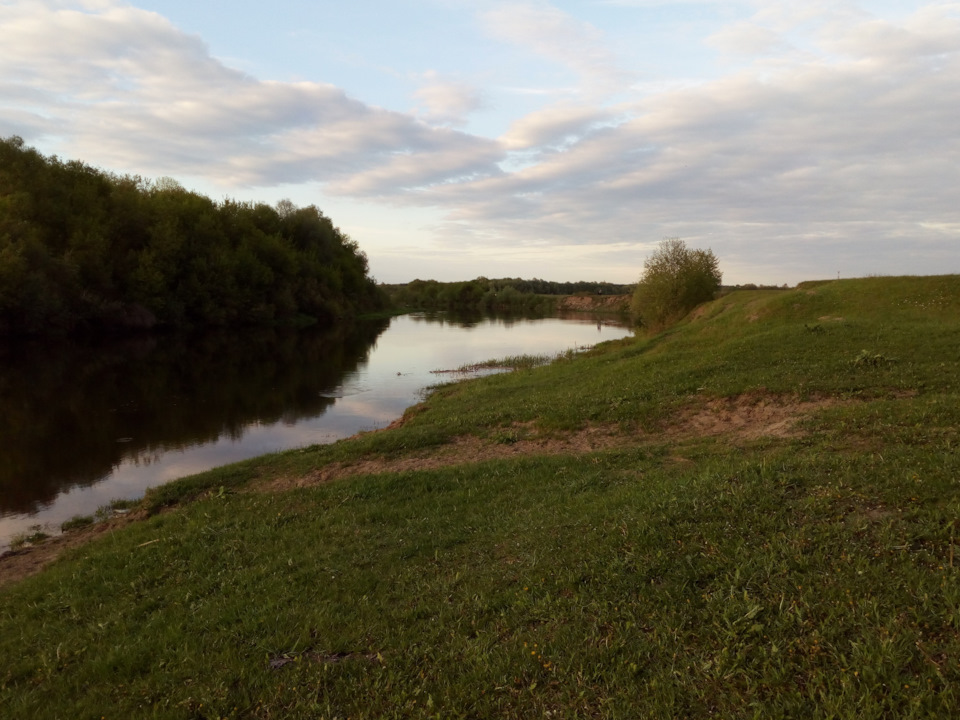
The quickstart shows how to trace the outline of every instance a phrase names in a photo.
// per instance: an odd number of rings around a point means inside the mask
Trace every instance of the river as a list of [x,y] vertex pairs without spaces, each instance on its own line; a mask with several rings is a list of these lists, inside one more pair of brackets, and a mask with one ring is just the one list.
[[17,342],[0,348],[0,552],[9,547],[11,539],[36,527],[55,535],[63,521],[78,515],[90,515],[113,500],[141,498],[147,488],[202,470],[271,452],[335,441],[361,431],[383,428],[422,398],[429,387],[458,376],[436,373],[485,360],[523,354],[552,354],[630,335],[629,329],[583,316],[537,319],[454,319],[445,315],[413,314],[332,329],[220,331],[201,335],[162,334],[99,342]]

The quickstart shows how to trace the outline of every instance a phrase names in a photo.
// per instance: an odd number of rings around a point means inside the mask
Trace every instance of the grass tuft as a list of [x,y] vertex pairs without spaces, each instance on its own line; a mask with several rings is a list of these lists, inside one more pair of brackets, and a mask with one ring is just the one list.
[[90,526],[96,522],[95,518],[92,516],[82,516],[78,515],[71,518],[61,524],[61,532],[68,532]]
[[30,528],[28,532],[18,533],[11,538],[10,547],[13,550],[18,550],[30,545],[35,545],[41,543],[50,537],[48,533],[42,530],[41,526],[35,525]]

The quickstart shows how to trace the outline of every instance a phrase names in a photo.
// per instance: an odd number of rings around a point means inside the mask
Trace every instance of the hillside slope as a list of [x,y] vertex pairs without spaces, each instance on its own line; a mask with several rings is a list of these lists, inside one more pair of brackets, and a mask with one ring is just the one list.
[[0,590],[0,715],[15,717],[93,716],[108,707],[119,714],[156,717],[942,717],[954,714],[960,698],[960,557],[955,557],[960,491],[960,276],[810,282],[793,290],[736,292],[701,308],[679,325],[657,336],[620,341],[540,367],[441,387],[390,430],[234,465],[157,488],[139,511],[149,517],[67,553],[44,573]]

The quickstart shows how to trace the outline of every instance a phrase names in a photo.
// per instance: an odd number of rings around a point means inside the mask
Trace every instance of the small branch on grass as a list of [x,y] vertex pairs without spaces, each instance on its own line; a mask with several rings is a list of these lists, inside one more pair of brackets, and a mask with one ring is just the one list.
[[957,522],[956,520],[951,520],[950,523],[950,567],[953,568],[953,537]]
[[573,354],[589,350],[593,346],[576,346],[571,350],[559,352],[553,356],[547,354],[510,356],[504,358],[487,360],[479,363],[464,365],[454,369],[439,369],[429,371],[434,374],[471,374],[486,370],[511,370],[528,369],[548,364],[556,360],[569,358]]

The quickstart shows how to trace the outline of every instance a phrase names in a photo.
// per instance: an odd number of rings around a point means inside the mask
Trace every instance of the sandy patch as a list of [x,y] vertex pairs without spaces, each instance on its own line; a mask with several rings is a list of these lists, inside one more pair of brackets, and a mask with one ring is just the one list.
[[619,312],[624,311],[629,307],[631,295],[596,296],[566,296],[558,299],[556,307],[560,310],[583,312]]
[[797,436],[801,434],[797,427],[799,421],[822,409],[837,405],[842,401],[832,398],[816,398],[802,401],[797,398],[768,396],[761,394],[746,394],[732,398],[713,399],[682,411],[667,432],[673,437],[694,436],[717,436],[724,435],[746,440],[752,440],[764,437],[784,438]]
[[840,401],[830,398],[803,400],[751,394],[696,403],[681,411],[658,433],[624,432],[617,426],[596,425],[557,436],[553,435],[538,436],[532,424],[514,428],[519,439],[510,443],[472,436],[462,436],[443,446],[401,458],[371,458],[349,463],[331,463],[303,476],[278,478],[252,486],[251,491],[276,491],[319,484],[358,475],[427,470],[521,456],[552,455],[581,455],[615,448],[634,447],[665,441],[678,442],[695,438],[725,436],[734,441],[753,441],[764,437],[787,438],[800,436],[799,421],[826,407],[837,405]]
[[533,432],[531,425],[513,429],[520,439],[507,442],[473,436],[461,436],[442,446],[400,458],[372,458],[346,463],[331,463],[303,476],[278,478],[251,486],[252,491],[278,491],[328,482],[352,476],[396,472],[431,470],[498,459],[543,455],[577,455],[623,446],[636,445],[638,436],[620,433],[616,427],[595,426],[557,436],[551,435],[522,437],[525,431]]

